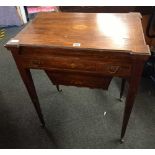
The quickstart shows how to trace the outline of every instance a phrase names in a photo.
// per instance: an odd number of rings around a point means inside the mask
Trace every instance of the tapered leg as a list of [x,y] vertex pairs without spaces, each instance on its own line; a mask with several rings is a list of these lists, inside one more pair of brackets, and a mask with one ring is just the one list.
[[127,80],[123,78],[122,81],[121,86],[120,97],[120,101],[123,101],[121,100],[122,98],[125,86],[126,81]]
[[33,103],[39,118],[42,124],[42,126],[45,126],[45,124],[41,110],[37,94],[35,88],[31,74],[30,70],[28,69],[24,69],[20,67],[19,66],[19,71],[25,85],[32,101],[32,103]]
[[[50,73],[50,72],[45,70],[46,73],[52,83],[53,84],[54,84],[53,79]],[[63,91],[61,90],[63,89],[60,89],[58,84],[56,84],[56,87],[59,92]]]
[[129,81],[129,85],[128,94],[126,100],[124,114],[122,127],[121,136],[121,142],[125,141],[123,140],[126,130],[127,126],[130,116],[134,103],[135,98],[138,88],[139,83],[141,78],[141,75],[143,67],[143,63],[137,64],[135,63],[133,70],[132,75]]
[[59,88],[59,85],[56,85],[57,90],[60,92],[63,90]]
[[19,55],[20,55],[20,46],[19,48],[12,50],[12,54],[14,58],[19,72],[24,83],[26,87],[30,97],[37,113],[41,123],[44,128],[45,124],[44,119],[43,117],[39,102],[37,94],[35,88],[34,84],[30,70],[31,69],[27,69],[23,67],[22,68],[22,64],[21,60],[22,61]]

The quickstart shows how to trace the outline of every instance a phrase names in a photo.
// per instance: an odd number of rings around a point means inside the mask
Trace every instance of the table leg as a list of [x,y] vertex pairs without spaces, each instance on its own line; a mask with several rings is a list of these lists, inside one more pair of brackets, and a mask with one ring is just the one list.
[[[54,84],[51,74],[49,71],[45,70],[46,73],[50,80],[51,80],[52,84]],[[56,87],[59,93],[60,91],[61,93],[62,89],[60,89],[58,84],[56,84]]]
[[123,101],[121,100],[122,98],[125,86],[126,81],[127,80],[123,78],[122,81],[121,86],[120,97],[120,101]]
[[31,69],[26,69],[19,67],[18,66],[20,74],[26,87],[31,99],[33,104],[34,104],[35,109],[41,122],[43,127],[45,126],[45,124],[41,110],[37,94],[35,88],[34,84],[30,70]]
[[60,92],[63,90],[61,89],[60,89],[59,85],[56,85],[57,90]]
[[126,130],[127,126],[130,116],[134,103],[135,98],[138,88],[139,83],[141,78],[141,74],[143,69],[143,63],[139,64],[138,62],[136,65],[135,63],[133,70],[131,78],[129,80],[129,85],[128,94],[126,100],[124,114],[123,122],[122,126],[121,137],[121,142],[125,141],[123,140]]

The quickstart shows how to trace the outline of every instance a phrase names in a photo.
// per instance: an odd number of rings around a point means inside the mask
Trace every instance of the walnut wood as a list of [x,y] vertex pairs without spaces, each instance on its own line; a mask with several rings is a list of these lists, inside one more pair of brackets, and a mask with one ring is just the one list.
[[136,13],[114,14],[77,13],[41,13],[18,34],[5,45],[12,53],[16,62],[17,66],[37,111],[40,119],[44,123],[36,93],[29,69],[43,69],[47,74],[53,83],[57,86],[60,84],[65,85],[70,85],[83,87],[107,89],[113,77],[120,77],[129,80],[129,86],[124,115],[121,138],[123,138],[125,133],[128,122],[138,87],[144,62],[148,59],[150,52],[145,42],[142,29],[140,14]]

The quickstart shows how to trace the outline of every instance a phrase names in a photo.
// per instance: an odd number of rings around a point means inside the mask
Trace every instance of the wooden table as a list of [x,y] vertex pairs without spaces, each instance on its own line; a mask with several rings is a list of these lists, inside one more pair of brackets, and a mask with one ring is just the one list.
[[[128,80],[129,84],[128,92],[125,104],[125,108],[121,136],[121,142],[123,139],[133,105],[144,64],[150,54],[149,49],[145,42],[141,24],[141,17],[139,13],[110,14],[102,13],[41,13],[31,22],[15,37],[8,41],[5,47],[11,51],[16,63],[21,76],[37,112],[40,120],[43,125],[45,124],[32,78],[30,71],[30,69],[41,69],[45,71],[55,86],[56,85],[68,85],[93,88],[107,89],[113,77],[120,77]],[[123,81],[122,88],[123,89],[124,82]]]

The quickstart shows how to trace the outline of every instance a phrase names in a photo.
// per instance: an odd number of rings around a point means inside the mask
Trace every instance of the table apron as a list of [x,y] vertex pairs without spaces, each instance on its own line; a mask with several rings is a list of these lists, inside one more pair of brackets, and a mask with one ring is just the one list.
[[58,69],[59,70],[68,70],[80,72],[91,72],[108,76],[128,77],[131,75],[131,69],[132,64],[128,62],[124,62],[117,60],[110,61],[106,60],[104,61],[103,59],[101,62],[100,58],[98,61],[94,60],[83,59],[77,58],[72,57],[72,58],[57,57],[45,58],[39,58],[23,57],[19,57],[18,60],[19,60],[21,65],[25,68],[39,69],[48,70]]

